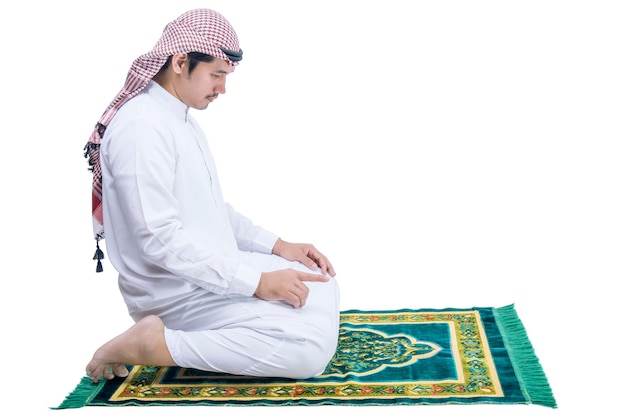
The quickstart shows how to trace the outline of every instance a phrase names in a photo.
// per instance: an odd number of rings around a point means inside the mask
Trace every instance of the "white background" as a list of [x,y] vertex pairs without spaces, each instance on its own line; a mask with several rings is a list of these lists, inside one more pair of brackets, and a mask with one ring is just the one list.
[[[615,417],[624,386],[623,291],[616,289],[624,280],[625,220],[625,10],[620,1],[370,1],[328,0],[256,1],[108,1],[29,1],[1,6],[2,102],[0,137],[2,308],[3,409],[15,404],[22,416],[208,416],[314,416],[327,413],[355,416],[368,412],[405,416],[570,417],[574,414]],[[90,212],[90,175],[81,151],[97,119],[122,85],[133,59],[152,48],[166,23],[194,7],[211,7],[223,13],[237,29],[245,58],[227,83],[228,92],[203,112],[194,112],[209,137],[227,200],[258,223],[292,241],[311,241],[333,260],[342,288],[342,309],[461,308],[515,304],[551,384],[559,406],[557,410],[536,406],[431,406],[378,409],[320,407],[276,408],[89,408],[51,412],[77,384],[95,348],[131,325],[117,288],[115,272],[106,259],[103,274],[95,274]]]

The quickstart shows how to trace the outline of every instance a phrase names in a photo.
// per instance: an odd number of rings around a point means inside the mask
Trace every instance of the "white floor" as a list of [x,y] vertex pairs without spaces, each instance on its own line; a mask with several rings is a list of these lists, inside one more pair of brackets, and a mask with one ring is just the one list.
[[[624,366],[621,344],[623,291],[616,288],[625,279],[625,108],[624,9],[617,1],[423,2],[409,9],[404,1],[304,1],[180,2],[157,7],[145,18],[142,10],[155,2],[110,2],[98,13],[79,2],[33,2],[10,6],[9,12],[38,11],[33,17],[12,19],[0,30],[16,54],[5,48],[3,97],[11,110],[0,125],[0,179],[3,191],[2,222],[3,342],[5,406],[17,405],[25,416],[168,416],[172,414],[269,417],[314,416],[327,413],[355,416],[370,412],[402,416],[457,417],[526,417],[617,416]],[[242,212],[291,241],[312,241],[333,260],[342,286],[342,309],[459,308],[515,304],[553,388],[559,409],[530,406],[436,406],[381,408],[116,408],[91,408],[50,412],[77,383],[90,356],[99,345],[131,324],[117,291],[114,269],[105,261],[105,273],[95,275],[89,213],[90,179],[81,150],[96,120],[119,88],[133,59],[153,46],[165,23],[191,7],[214,7],[228,17],[238,30],[246,59],[229,80],[228,93],[204,112],[193,113],[207,129],[227,199]]]

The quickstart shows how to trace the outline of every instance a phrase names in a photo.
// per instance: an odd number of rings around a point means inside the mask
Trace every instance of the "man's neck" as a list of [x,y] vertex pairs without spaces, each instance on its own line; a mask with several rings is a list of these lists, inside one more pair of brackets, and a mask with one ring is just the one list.
[[166,74],[160,73],[159,73],[153,77],[153,81],[160,85],[160,86],[172,95],[180,100],[177,95],[175,89],[174,89],[172,84]]

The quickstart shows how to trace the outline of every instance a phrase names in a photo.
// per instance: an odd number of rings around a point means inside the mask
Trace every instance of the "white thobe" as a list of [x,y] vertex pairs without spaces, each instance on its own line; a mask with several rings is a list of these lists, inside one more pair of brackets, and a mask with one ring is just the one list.
[[294,309],[282,302],[263,301],[253,296],[262,272],[290,268],[308,271],[303,265],[270,254],[278,237],[253,223],[224,202],[215,165],[206,138],[185,104],[153,81],[147,88],[120,108],[107,128],[101,147],[101,160],[103,172],[103,212],[106,229],[106,249],[111,263],[119,273],[119,287],[133,319],[137,320],[149,314],[159,315],[166,327],[166,342],[173,358],[179,366],[226,373],[267,376],[306,377],[320,373],[336,349],[339,309],[337,284],[333,278],[327,283],[307,282],[311,292],[304,308]]

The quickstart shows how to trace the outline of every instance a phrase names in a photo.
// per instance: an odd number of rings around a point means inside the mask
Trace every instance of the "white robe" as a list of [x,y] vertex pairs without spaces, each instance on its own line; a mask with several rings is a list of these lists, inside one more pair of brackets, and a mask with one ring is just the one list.
[[325,283],[306,282],[311,291],[305,307],[296,310],[283,302],[266,302],[253,296],[262,272],[288,268],[310,271],[299,263],[289,262],[270,253],[278,237],[253,223],[224,202],[215,165],[204,134],[188,111],[188,107],[156,83],[152,81],[145,90],[121,107],[107,128],[101,147],[103,178],[103,208],[107,253],[112,264],[119,273],[119,287],[133,320],[155,313],[164,321],[166,342],[173,358],[179,366],[236,374],[268,376],[309,377],[321,372],[336,348],[339,311],[339,292],[335,279]]

